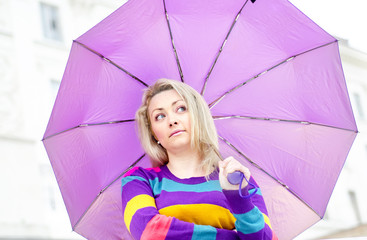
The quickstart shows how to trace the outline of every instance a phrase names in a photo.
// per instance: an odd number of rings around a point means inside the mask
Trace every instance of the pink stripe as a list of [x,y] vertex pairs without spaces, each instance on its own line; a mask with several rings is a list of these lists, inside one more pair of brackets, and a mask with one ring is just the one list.
[[141,239],[142,240],[164,240],[166,237],[171,224],[173,218],[162,215],[155,215],[148,223],[145,228],[145,229],[142,234]]
[[278,240],[278,239],[274,232],[273,231],[272,235],[273,233],[272,240]]
[[[133,174],[139,167],[134,167],[131,169],[122,176],[124,177],[129,176]],[[153,168],[146,168],[146,170],[150,170],[148,171],[152,170],[156,172],[160,172],[161,171],[160,167],[157,167]]]
[[153,168],[146,168],[146,170],[154,170],[156,172],[161,172],[161,168],[160,167],[157,167]]
[[134,167],[131,169],[122,176],[124,177],[129,176],[139,168],[140,167]]

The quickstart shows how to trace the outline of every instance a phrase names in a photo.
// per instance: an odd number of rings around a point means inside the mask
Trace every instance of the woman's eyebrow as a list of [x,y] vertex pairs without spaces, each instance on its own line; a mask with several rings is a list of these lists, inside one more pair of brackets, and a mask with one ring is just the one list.
[[184,101],[181,99],[178,100],[173,102],[172,105],[172,106],[176,105],[179,101]]
[[[161,107],[157,108],[156,108],[152,110],[151,115],[152,115],[154,111],[160,111],[165,109]],[[176,105],[178,102],[183,101],[185,100],[182,99],[180,99],[175,101],[170,105],[172,106]]]

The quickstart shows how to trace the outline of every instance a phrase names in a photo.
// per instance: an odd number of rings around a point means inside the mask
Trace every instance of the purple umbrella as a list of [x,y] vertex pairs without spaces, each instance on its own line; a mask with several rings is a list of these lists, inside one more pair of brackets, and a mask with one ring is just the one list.
[[202,94],[210,106],[220,137],[220,151],[224,157],[232,155],[249,167],[260,186],[267,205],[273,229],[280,239],[291,239],[322,218],[331,194],[357,132],[340,60],[337,40],[323,30],[286,0],[259,0],[253,3],[247,0],[189,0],[183,1],[163,0],[131,0],[94,27],[74,41],[56,101],[43,140],[52,165],[74,230],[89,239],[131,239],[125,228],[122,214],[120,181],[123,174],[134,165],[149,167],[149,159],[144,154],[136,135],[133,115],[140,104],[143,89],[159,78],[167,78],[179,80],[189,84]]

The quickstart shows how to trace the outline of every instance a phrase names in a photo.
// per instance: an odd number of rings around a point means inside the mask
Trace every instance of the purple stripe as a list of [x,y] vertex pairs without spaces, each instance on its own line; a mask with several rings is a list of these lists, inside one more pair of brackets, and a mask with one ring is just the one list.
[[130,230],[135,239],[140,239],[141,235],[145,229],[146,226],[151,219],[152,218],[157,214],[158,214],[157,210],[153,207],[145,207],[147,208],[138,209],[140,210],[136,211],[132,218],[132,220],[130,224]]
[[[238,214],[240,214],[248,212],[254,208],[254,206],[252,202],[251,203],[251,198],[249,198],[245,199],[240,196],[237,190],[223,190],[224,195],[226,196],[229,202],[233,213]],[[243,189],[242,190],[243,195],[248,194],[247,187]]]
[[[223,194],[224,193],[216,191],[208,192],[197,193],[195,192],[178,192],[172,193],[164,191],[163,190],[158,198],[157,196],[157,208],[160,209],[169,206],[181,204],[212,204],[227,208],[228,206],[227,200]],[[210,194],[210,198],[209,199],[208,194]]]
[[252,198],[252,200],[251,198],[253,204],[258,207],[260,211],[266,215],[268,215],[268,214],[265,203],[262,196],[255,194]]
[[[189,223],[173,218],[172,221],[170,228],[167,234],[166,239],[174,239],[187,240],[191,240],[194,229],[194,225],[193,223]],[[179,235],[179,239],[178,237]]]
[[134,188],[133,193],[131,189],[131,188],[125,191],[123,191],[122,202],[123,205],[126,205],[132,198],[142,194],[145,194],[146,196],[146,190],[145,190],[141,188]]
[[[236,240],[240,239],[238,236],[237,232],[232,230],[222,229],[217,229],[217,239],[234,240]],[[248,239],[246,238],[241,238],[244,239]]]
[[[205,177],[193,177],[186,179],[182,179],[178,178],[170,172],[167,166],[166,165],[161,167],[161,174],[160,176],[165,178],[170,179],[176,182],[190,185],[191,184],[197,184],[202,183],[207,181]],[[217,172],[213,172],[209,177],[210,177],[210,180],[218,180],[218,174]]]
[[144,181],[144,182],[139,180],[135,180],[130,182],[125,185],[124,186],[122,190],[122,197],[123,205],[127,203],[129,201],[134,197],[138,195],[143,194],[151,193],[151,197],[153,195],[152,191],[148,183]]

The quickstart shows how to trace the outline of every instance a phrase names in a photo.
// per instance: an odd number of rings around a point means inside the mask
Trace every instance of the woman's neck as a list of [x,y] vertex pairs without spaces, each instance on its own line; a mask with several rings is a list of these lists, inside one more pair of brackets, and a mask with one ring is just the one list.
[[186,151],[186,152],[178,154],[168,153],[169,161],[167,164],[167,166],[171,172],[172,173],[177,177],[180,178],[186,178],[203,176],[206,174],[203,170],[200,165],[201,165],[202,160],[198,151]]

